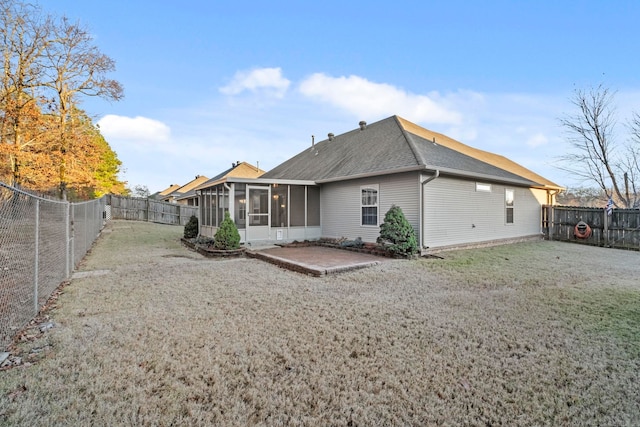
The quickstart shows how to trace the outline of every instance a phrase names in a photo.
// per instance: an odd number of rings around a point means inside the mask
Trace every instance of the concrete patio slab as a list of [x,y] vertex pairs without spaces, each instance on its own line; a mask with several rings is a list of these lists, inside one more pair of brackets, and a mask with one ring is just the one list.
[[246,252],[248,256],[260,259],[294,271],[315,276],[322,276],[328,274],[332,274],[359,269],[381,264],[389,259],[373,255],[354,252],[346,250],[316,246],[304,246],[302,247],[274,247],[257,250],[250,250]]

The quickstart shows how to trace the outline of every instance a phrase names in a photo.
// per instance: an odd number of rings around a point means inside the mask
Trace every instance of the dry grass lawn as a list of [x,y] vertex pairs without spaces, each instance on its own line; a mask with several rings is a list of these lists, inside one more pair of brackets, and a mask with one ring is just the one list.
[[319,279],[284,270],[256,259],[212,260],[183,248],[179,242],[182,228],[135,222],[113,221],[80,268],[88,273],[71,280],[50,314],[56,326],[36,340],[21,344],[21,352],[51,346],[37,363],[0,372],[0,425],[293,425],[371,426],[382,425],[628,426],[640,424],[640,254],[557,242],[538,242],[443,253],[444,259],[393,260],[374,267]]

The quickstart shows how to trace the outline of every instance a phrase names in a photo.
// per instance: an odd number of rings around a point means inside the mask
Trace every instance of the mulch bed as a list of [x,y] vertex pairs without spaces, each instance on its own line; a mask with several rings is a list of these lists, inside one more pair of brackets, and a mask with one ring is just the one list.
[[[357,245],[352,241],[341,239],[334,239],[320,238],[322,239],[312,241],[308,240],[283,243],[276,243],[275,246],[287,248],[318,246],[344,250],[384,257],[394,258],[395,256],[384,248],[383,246],[376,243],[364,242],[360,245]],[[191,239],[187,239],[183,237],[181,240],[184,245],[193,250],[207,257],[217,258],[220,257],[237,257],[246,255],[246,248],[242,246],[239,250],[229,251],[215,249],[209,246],[204,246],[196,243]]]
[[182,243],[189,248],[207,257],[214,258],[220,258],[239,257],[244,255],[246,251],[246,248],[242,247],[236,250],[222,250],[216,249],[210,246],[205,246],[199,245],[194,242],[190,239],[183,238],[180,239]]

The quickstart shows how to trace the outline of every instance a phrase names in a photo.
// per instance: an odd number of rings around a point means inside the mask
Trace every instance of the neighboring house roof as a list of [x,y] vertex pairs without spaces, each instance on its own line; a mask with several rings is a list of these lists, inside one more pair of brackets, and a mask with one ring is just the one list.
[[209,187],[217,184],[224,179],[232,177],[239,178],[257,178],[262,176],[265,172],[265,171],[246,162],[238,162],[232,164],[232,167],[224,171],[194,188],[194,191]]
[[178,184],[173,184],[168,187],[168,188],[157,193],[154,195],[160,198],[163,196],[169,195],[171,193],[180,188],[180,185]]
[[196,190],[194,189],[191,190],[185,193],[182,193],[178,195],[174,196],[175,200],[178,201],[193,198],[197,197]]
[[194,189],[201,184],[207,181],[209,178],[205,176],[200,175],[196,175],[196,176],[193,180],[186,184],[177,188],[170,192],[166,194],[160,196],[160,200],[168,200],[172,199],[176,200],[183,195]]
[[504,157],[470,147],[441,134],[430,131],[397,116],[393,116],[317,143],[266,173],[261,178],[282,179],[314,180],[319,183],[351,179],[359,177],[415,170],[437,170],[446,174],[493,180],[535,187],[552,188],[562,188]]

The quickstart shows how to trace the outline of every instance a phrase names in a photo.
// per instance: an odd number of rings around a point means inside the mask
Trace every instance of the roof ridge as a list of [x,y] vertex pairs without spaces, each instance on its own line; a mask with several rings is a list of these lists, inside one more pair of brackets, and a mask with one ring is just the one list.
[[398,115],[394,115],[393,117],[396,123],[400,129],[405,139],[415,158],[418,165],[427,165],[425,160],[419,151],[409,133],[402,124],[401,119]]

